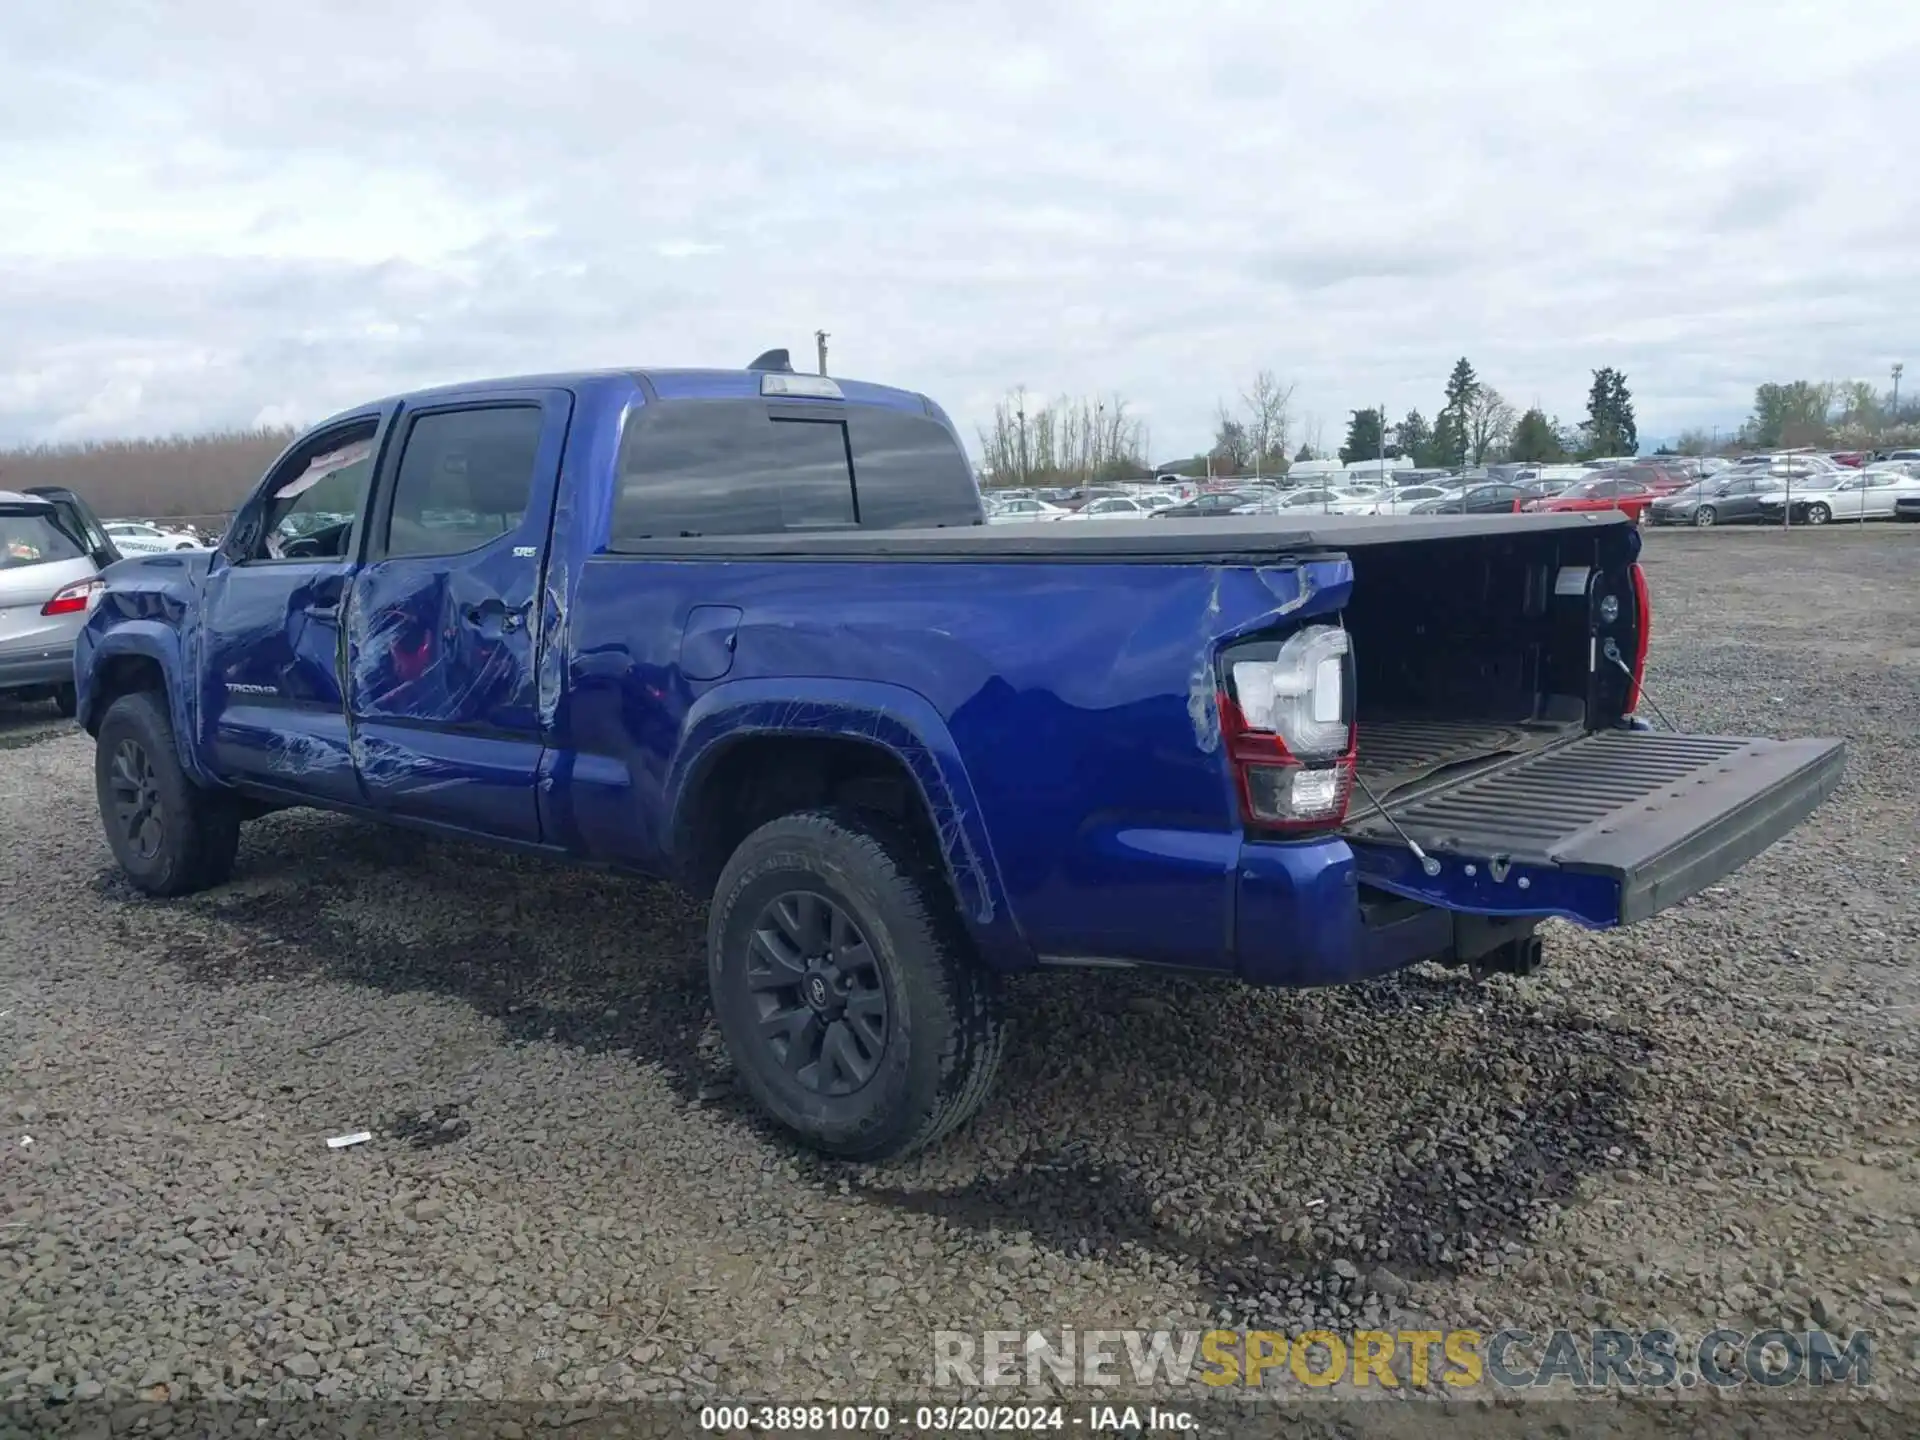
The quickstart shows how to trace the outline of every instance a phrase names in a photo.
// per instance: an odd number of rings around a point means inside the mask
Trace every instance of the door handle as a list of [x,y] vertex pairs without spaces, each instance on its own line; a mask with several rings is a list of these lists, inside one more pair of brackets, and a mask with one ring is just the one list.
[[527,617],[527,607],[508,607],[496,597],[483,602],[464,606],[461,611],[462,617],[470,626],[483,627],[491,620],[497,618],[501,630],[508,633],[517,631],[525,624]]
[[305,614],[311,618],[324,621],[338,621],[340,617],[340,607],[339,602],[326,605],[318,605],[310,604],[302,608]]

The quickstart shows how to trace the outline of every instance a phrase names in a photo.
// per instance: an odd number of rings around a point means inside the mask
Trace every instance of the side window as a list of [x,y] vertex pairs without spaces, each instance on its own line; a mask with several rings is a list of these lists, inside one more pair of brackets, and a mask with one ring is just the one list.
[[528,504],[543,421],[542,410],[529,404],[433,412],[414,416],[408,428],[395,483],[386,544],[387,557],[453,555],[471,551],[518,529]]
[[366,498],[377,422],[371,419],[315,437],[301,445],[274,473],[267,485],[258,524],[249,536],[239,536],[242,548],[237,560],[340,558],[346,555],[350,539]]
[[851,528],[857,523],[845,425],[837,415],[819,419],[775,413],[762,401],[716,400],[668,400],[646,405],[630,423],[622,441],[610,548],[656,539],[774,533],[797,530]]
[[869,405],[849,406],[848,423],[862,529],[880,529],[971,525],[979,523],[980,503],[977,479],[963,450],[948,429],[927,415]]

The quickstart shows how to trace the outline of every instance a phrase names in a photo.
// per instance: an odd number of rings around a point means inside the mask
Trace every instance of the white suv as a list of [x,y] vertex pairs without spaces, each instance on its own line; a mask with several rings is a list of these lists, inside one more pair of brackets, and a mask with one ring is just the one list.
[[97,599],[102,583],[96,558],[76,536],[54,502],[41,496],[0,490],[0,692],[23,698],[53,698],[63,716],[74,715],[73,654],[75,641]]

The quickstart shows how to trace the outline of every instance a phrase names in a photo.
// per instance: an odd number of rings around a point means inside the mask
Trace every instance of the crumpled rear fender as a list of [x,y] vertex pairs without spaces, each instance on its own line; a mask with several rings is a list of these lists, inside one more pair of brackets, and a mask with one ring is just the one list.
[[885,683],[842,680],[752,679],[723,683],[706,691],[688,712],[664,787],[670,836],[682,835],[703,777],[734,743],[749,737],[779,735],[846,738],[878,747],[897,759],[912,778],[927,809],[960,914],[988,963],[998,969],[1026,969],[1034,960],[1011,913],[986,828],[963,761],[944,720],[930,702],[916,692]]

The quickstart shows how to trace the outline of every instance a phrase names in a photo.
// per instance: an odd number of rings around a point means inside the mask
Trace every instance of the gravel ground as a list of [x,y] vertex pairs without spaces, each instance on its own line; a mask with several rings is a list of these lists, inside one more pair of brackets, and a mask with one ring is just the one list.
[[[1485,982],[1424,970],[1350,990],[1285,993],[1120,976],[1030,980],[1015,987],[1022,1020],[996,1094],[977,1122],[934,1152],[888,1168],[839,1168],[800,1155],[766,1130],[728,1084],[703,1000],[701,907],[667,888],[572,872],[297,811],[249,826],[233,883],[182,903],[138,900],[113,871],[92,801],[90,742],[37,706],[0,712],[0,1401],[329,1396],[585,1401],[656,1395],[895,1399],[924,1390],[932,1329],[1234,1324],[1671,1325],[1683,1331],[1787,1321],[1875,1331],[1877,1388],[1915,1394],[1920,1273],[1920,900],[1920,526],[1855,532],[1651,534],[1647,554],[1657,613],[1652,696],[1681,729],[1852,738],[1847,779],[1812,820],[1722,886],[1634,931],[1598,936],[1554,926],[1540,974]],[[365,1128],[372,1143],[330,1151],[325,1137]]]

